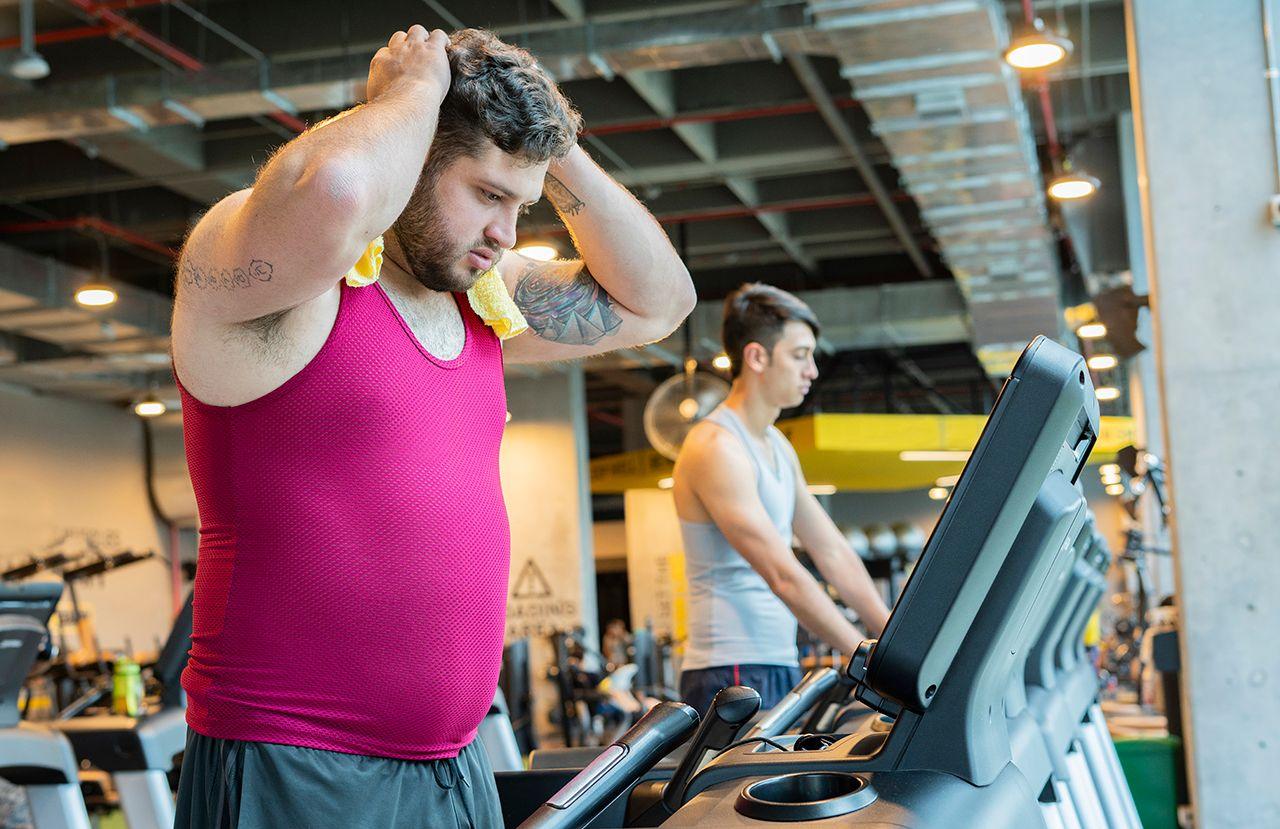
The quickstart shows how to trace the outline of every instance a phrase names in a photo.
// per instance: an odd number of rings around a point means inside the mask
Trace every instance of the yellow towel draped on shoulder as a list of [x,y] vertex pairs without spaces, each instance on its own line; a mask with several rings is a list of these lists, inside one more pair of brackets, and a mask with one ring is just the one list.
[[[510,296],[496,266],[481,275],[467,292],[468,301],[475,313],[504,341],[524,332],[529,327],[523,315]],[[377,282],[382,267],[384,244],[380,235],[370,243],[361,257],[345,275],[345,282],[352,287],[363,287]]]

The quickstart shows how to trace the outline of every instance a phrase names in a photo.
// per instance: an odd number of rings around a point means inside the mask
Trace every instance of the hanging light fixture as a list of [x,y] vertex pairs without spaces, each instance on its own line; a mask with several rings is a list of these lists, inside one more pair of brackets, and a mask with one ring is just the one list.
[[1093,195],[1100,186],[1100,181],[1095,177],[1086,173],[1074,171],[1067,171],[1053,180],[1048,187],[1048,195],[1058,201],[1067,201],[1083,199]]
[[549,244],[540,242],[533,242],[521,245],[515,248],[515,252],[527,258],[539,261],[550,261],[559,257],[559,251],[553,246]]
[[1098,339],[1106,336],[1107,332],[1106,326],[1102,323],[1098,322],[1093,322],[1084,324],[1078,327],[1075,332],[1078,337],[1082,339]]
[[29,81],[43,79],[51,73],[49,63],[35,50],[34,23],[34,0],[22,0],[20,7],[20,42],[19,55],[10,63],[9,72],[16,79]]
[[112,305],[117,301],[118,295],[111,287],[101,284],[89,284],[80,288],[75,295],[76,302],[84,307],[97,308]]
[[165,405],[158,397],[153,390],[144,397],[136,402],[134,406],[134,411],[138,416],[147,418],[154,417],[164,414],[168,409]]
[[1120,391],[1117,387],[1104,386],[1098,387],[1095,391],[1096,396],[1099,401],[1109,401],[1118,399],[1120,396]]
[[719,370],[726,371],[730,370],[731,366],[731,358],[725,353],[721,353],[713,358],[712,363],[713,367]]
[[1118,360],[1115,355],[1107,354],[1098,354],[1088,358],[1087,365],[1091,370],[1102,371],[1113,369],[1118,365]]
[[1047,192],[1050,197],[1058,201],[1072,201],[1084,199],[1093,195],[1101,185],[1099,179],[1081,170],[1075,168],[1070,159],[1066,158],[1062,163],[1062,170],[1048,185]]
[[1036,18],[1030,25],[1011,41],[1003,56],[1008,65],[1020,70],[1040,70],[1061,62],[1072,52],[1073,45],[1072,41],[1055,33],[1045,27],[1043,20]]

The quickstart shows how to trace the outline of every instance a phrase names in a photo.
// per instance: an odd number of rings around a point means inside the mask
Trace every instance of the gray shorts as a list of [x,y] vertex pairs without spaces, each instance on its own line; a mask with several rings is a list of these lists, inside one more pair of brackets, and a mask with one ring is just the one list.
[[478,739],[463,749],[456,758],[415,761],[357,755],[284,745],[210,738],[189,729],[181,773],[175,829],[272,829],[330,827],[381,829],[407,827],[427,829],[498,829],[504,825],[491,767]]

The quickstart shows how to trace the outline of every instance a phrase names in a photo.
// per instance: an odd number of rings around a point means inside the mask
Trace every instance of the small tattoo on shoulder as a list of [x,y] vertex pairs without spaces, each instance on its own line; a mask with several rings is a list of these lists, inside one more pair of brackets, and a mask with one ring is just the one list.
[[256,283],[271,282],[274,268],[270,262],[254,258],[245,267],[225,268],[211,268],[184,260],[179,266],[178,278],[181,283],[191,288],[210,291],[219,290],[230,291],[252,287]]

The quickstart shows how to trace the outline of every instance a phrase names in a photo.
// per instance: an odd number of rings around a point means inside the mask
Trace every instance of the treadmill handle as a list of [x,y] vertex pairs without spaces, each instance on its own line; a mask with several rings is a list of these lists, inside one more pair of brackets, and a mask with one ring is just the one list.
[[585,826],[616,798],[676,747],[689,738],[698,725],[698,715],[694,709],[681,703],[663,702],[656,706],[520,825],[520,829],[566,829]]
[[763,718],[743,736],[743,739],[760,738],[773,738],[785,732],[824,696],[839,680],[837,672],[831,668],[819,668],[811,671]]

